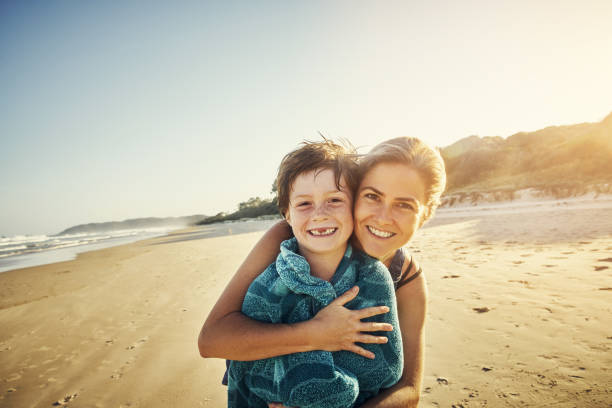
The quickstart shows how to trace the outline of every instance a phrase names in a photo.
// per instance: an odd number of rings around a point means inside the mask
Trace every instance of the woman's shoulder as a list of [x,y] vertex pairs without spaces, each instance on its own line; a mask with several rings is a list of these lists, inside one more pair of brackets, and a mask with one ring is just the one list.
[[396,290],[405,285],[411,282],[417,278],[422,274],[422,269],[418,262],[412,254],[410,254],[407,248],[403,247],[398,250],[403,254],[403,262],[401,266],[401,271],[398,278],[395,282],[396,286]]

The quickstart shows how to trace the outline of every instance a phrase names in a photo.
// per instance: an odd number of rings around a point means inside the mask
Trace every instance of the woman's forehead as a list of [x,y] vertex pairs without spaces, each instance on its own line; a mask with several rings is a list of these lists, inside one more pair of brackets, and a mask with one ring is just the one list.
[[411,197],[415,198],[422,203],[425,201],[425,182],[418,172],[414,167],[400,163],[380,163],[369,170],[364,176],[360,185],[360,190],[371,188],[382,194],[391,198]]

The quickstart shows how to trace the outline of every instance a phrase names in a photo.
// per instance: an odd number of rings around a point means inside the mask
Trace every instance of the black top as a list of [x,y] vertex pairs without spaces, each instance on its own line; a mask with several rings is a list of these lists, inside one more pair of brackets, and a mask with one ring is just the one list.
[[415,268],[414,261],[411,255],[410,262],[404,274],[402,274],[402,267],[406,258],[406,254],[404,248],[399,248],[396,252],[390,264],[388,269],[394,283],[396,291],[402,286],[408,283],[413,280],[417,277],[422,273],[422,269],[420,267],[416,267],[416,273],[411,274],[413,268]]

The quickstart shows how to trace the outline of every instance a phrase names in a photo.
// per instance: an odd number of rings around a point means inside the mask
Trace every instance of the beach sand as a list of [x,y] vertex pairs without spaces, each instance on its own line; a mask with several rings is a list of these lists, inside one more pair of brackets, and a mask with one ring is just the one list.
[[[612,205],[575,207],[558,203],[532,209],[442,212],[419,232],[410,246],[426,274],[429,291],[425,371],[421,405],[425,407],[609,407],[612,403],[612,314]],[[224,361],[199,357],[196,341],[202,323],[228,280],[262,232],[212,237],[195,228],[154,239],[79,255],[77,260],[0,273],[0,407],[50,407],[59,404],[76,407],[223,407],[226,402],[225,388],[220,384]]]

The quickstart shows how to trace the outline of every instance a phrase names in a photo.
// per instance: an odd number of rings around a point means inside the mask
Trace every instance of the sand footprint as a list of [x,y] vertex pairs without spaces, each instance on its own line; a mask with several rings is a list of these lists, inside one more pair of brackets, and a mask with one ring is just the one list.
[[22,377],[20,373],[13,373],[8,377],[3,380],[6,382],[10,382],[19,380]]
[[529,286],[529,282],[525,280],[508,280],[508,282],[515,283],[519,283],[525,286],[525,287],[532,288]]
[[59,400],[53,403],[53,406],[64,406],[75,399],[78,395],[78,393],[73,393],[75,394],[70,394]]
[[126,346],[126,350],[130,350],[134,349],[147,341],[148,341],[148,336],[139,340],[131,345],[127,347]]
[[119,369],[114,370],[112,375],[109,377],[112,379],[118,380],[122,378],[125,372],[129,367],[135,360],[134,356],[126,361],[125,362]]
[[438,384],[443,385],[448,385],[449,383],[447,379],[442,377],[438,377],[436,380]]

